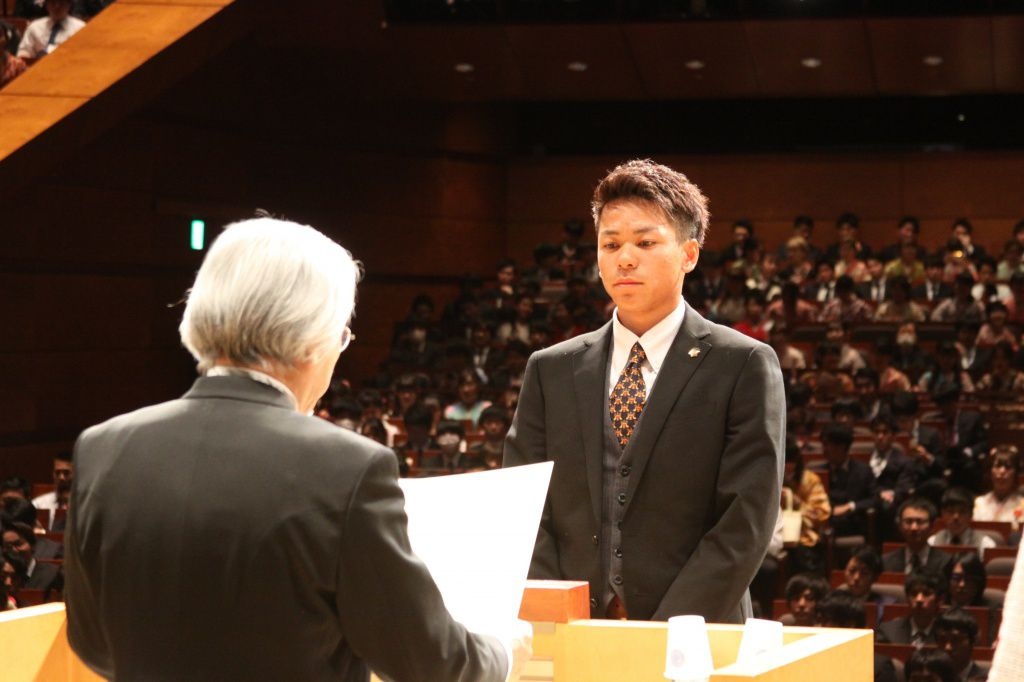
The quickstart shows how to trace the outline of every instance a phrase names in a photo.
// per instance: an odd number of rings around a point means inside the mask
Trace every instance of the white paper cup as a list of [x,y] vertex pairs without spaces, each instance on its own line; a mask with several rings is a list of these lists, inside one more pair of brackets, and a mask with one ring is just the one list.
[[701,615],[672,616],[668,621],[668,636],[664,677],[679,682],[702,682],[710,677],[713,667],[709,642],[705,620]]
[[748,618],[745,622],[744,631],[737,658],[737,662],[744,662],[763,655],[779,651],[783,646],[783,626],[781,622],[752,618]]

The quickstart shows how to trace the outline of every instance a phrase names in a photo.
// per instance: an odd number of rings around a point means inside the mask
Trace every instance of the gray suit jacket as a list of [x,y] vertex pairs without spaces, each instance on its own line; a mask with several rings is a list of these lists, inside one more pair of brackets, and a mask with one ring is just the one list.
[[503,680],[508,665],[499,641],[470,633],[452,620],[428,571],[410,551],[403,496],[396,480],[396,459],[390,450],[319,419],[298,414],[280,392],[243,376],[200,378],[184,398],[136,411],[87,430],[76,443],[73,500],[66,538],[68,633],[72,647],[92,669],[107,677],[128,680],[367,680],[370,667],[388,680]]
[[[625,604],[631,618],[663,620],[679,614],[700,614],[710,622],[740,622],[749,612],[748,587],[762,561],[777,519],[783,463],[785,407],[782,376],[774,350],[729,328],[708,322],[688,305],[681,328],[666,357],[633,438],[634,461],[630,469],[622,531]],[[600,595],[601,556],[600,535],[604,410],[608,357],[612,334],[610,325],[533,354],[528,363],[516,414],[505,444],[505,466],[553,460],[555,466],[531,568],[531,578],[591,580],[591,595]],[[592,598],[592,615],[603,617]]]

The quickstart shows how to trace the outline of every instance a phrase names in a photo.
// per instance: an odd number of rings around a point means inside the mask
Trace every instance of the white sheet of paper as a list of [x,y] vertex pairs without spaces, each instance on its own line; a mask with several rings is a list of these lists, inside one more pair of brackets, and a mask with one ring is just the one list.
[[483,633],[496,633],[504,630],[517,618],[553,466],[552,461],[506,469],[419,479],[400,479],[405,496],[412,549],[426,564],[439,588],[450,613],[470,630]]

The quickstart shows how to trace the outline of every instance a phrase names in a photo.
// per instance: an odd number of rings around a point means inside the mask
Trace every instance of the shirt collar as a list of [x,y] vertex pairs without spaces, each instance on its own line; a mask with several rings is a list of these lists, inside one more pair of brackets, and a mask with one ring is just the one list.
[[645,352],[647,359],[655,373],[659,371],[676,336],[684,320],[686,308],[684,300],[681,295],[676,308],[660,321],[639,337],[623,325],[618,317],[617,308],[613,314],[612,321],[613,340],[614,346],[613,355],[623,357],[627,359],[634,343],[639,342]]
[[248,368],[221,365],[217,365],[207,370],[204,375],[208,377],[225,376],[246,376],[256,382],[273,387],[290,399],[294,409],[298,410],[298,402],[292,391],[283,383],[277,379],[265,373]]

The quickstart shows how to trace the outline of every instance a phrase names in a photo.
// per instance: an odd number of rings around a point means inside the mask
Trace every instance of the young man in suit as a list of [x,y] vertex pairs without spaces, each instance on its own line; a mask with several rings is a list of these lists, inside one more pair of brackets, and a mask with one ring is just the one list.
[[912,644],[919,646],[935,644],[935,622],[941,609],[945,578],[929,573],[912,573],[907,578],[905,584],[905,597],[910,609],[909,615],[883,622],[876,628],[876,638],[878,642],[897,644]]
[[751,613],[748,587],[764,556],[777,519],[783,463],[785,402],[779,361],[770,347],[731,329],[708,322],[682,299],[684,278],[695,268],[708,224],[707,200],[683,174],[645,159],[619,165],[596,186],[592,206],[598,240],[598,264],[603,285],[616,306],[612,321],[600,329],[534,353],[529,361],[516,414],[506,440],[504,466],[554,460],[553,476],[531,567],[531,578],[589,580],[592,616],[662,620],[678,614],[698,614],[713,622],[740,622]]
[[871,469],[866,463],[849,458],[849,452],[853,439],[853,432],[850,426],[834,422],[825,425],[821,431],[821,441],[829,475],[829,497],[831,508],[830,524],[836,536],[846,536],[867,535],[867,511],[876,507],[876,496],[875,479]]
[[107,678],[217,680],[368,680],[371,668],[386,679],[503,681],[530,650],[526,633],[510,623],[502,639],[469,632],[450,616],[427,569],[411,551],[395,456],[384,446],[311,415],[329,385],[335,363],[348,343],[359,268],[346,250],[312,228],[265,217],[230,225],[211,247],[190,290],[180,333],[203,374],[183,398],[122,415],[85,431],[76,444],[66,555],[69,642],[90,668]]
[[918,497],[907,500],[899,508],[897,515],[898,530],[906,546],[884,554],[882,558],[884,571],[909,573],[914,572],[922,572],[944,577],[951,559],[949,555],[930,546],[928,542],[937,513],[933,504],[926,499]]

